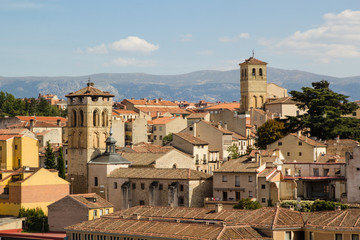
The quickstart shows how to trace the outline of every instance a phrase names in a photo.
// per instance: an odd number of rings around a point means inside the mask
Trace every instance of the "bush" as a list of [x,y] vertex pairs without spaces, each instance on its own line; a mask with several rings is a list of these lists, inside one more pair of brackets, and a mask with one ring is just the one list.
[[21,208],[19,212],[19,217],[24,217],[26,218],[25,225],[25,230],[37,232],[47,232],[49,231],[48,218],[40,208],[33,209],[29,209]]
[[[285,200],[281,202],[280,206],[282,207],[289,206],[293,206],[294,208],[302,212],[309,212],[311,211],[311,207],[313,203],[313,201],[302,201],[298,202],[295,200]],[[300,208],[298,209],[298,204],[300,204]]]
[[[329,201],[322,200],[308,201],[302,201],[298,202],[295,200],[283,200],[280,205],[281,207],[292,206],[296,209],[297,209],[302,212],[306,212],[323,211],[330,211],[335,210],[335,206],[340,206],[342,210],[347,209],[348,205],[340,203]],[[297,208],[298,204],[300,204],[300,209]]]
[[234,205],[233,208],[236,209],[245,209],[249,210],[258,209],[262,207],[260,203],[257,201],[252,201],[252,200],[248,198],[244,198],[239,201],[238,204]]

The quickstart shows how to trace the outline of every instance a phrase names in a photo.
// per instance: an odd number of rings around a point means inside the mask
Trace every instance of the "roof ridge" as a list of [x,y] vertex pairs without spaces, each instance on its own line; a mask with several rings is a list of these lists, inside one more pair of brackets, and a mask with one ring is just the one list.
[[222,238],[221,237],[224,233],[227,228],[227,226],[223,226],[223,229],[221,230],[216,238],[216,240],[221,240]]

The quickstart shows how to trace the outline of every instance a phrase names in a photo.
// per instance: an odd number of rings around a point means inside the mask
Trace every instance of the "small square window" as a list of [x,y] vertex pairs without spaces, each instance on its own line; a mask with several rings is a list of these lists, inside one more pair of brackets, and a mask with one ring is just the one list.
[[278,146],[282,146],[282,142],[280,140],[278,143]]
[[262,198],[261,200],[263,204],[264,203],[266,202],[266,198]]
[[140,200],[139,203],[139,205],[145,205],[145,201],[144,200]]
[[252,176],[249,176],[248,178],[248,182],[252,182],[253,180],[252,181]]
[[261,189],[265,189],[266,187],[265,183],[264,185],[263,183],[261,186]]
[[299,156],[302,156],[302,152],[299,152]]
[[360,171],[360,168],[356,168],[357,171]]
[[222,177],[222,182],[227,182],[227,177],[228,176],[224,175]]
[[159,140],[162,140],[162,135],[160,135],[159,138]]
[[193,127],[189,127],[189,130],[192,131],[193,131]]
[[302,142],[300,140],[298,143],[299,146],[302,146]]

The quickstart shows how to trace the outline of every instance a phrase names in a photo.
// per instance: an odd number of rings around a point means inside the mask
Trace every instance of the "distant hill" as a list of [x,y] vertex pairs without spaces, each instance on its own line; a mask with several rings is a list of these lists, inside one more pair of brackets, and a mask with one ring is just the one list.
[[[63,98],[67,93],[78,90],[86,86],[86,83],[89,77],[95,83],[95,87],[115,94],[115,100],[121,100],[125,98],[146,98],[151,99],[160,97],[169,100],[180,100],[197,101],[201,100],[214,101],[238,101],[240,97],[240,80],[239,69],[227,71],[216,71],[208,70],[176,75],[153,75],[142,73],[103,73],[86,76],[69,77],[65,76],[53,77],[0,77],[0,90],[11,93],[20,98],[29,97],[37,97],[39,93],[44,94],[56,94],[59,98]],[[337,92],[350,96],[350,100],[360,100],[360,76],[343,78],[339,78],[321,75],[295,70],[286,70],[268,67],[268,82],[273,82],[290,90],[300,90],[302,86],[311,86],[311,82],[326,80],[331,83],[330,88]]]

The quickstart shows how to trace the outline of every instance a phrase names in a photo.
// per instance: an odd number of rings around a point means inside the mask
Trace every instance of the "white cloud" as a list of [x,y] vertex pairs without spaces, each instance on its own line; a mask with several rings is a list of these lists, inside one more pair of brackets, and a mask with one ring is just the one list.
[[234,37],[230,37],[226,36],[220,37],[219,40],[221,42],[237,42],[241,40],[241,39],[245,39],[249,38],[249,34],[247,33],[240,33],[240,34]]
[[107,48],[104,43],[103,44],[93,47],[89,47],[86,49],[86,53],[91,54],[104,54],[108,52]]
[[324,23],[318,27],[303,31],[296,31],[293,35],[281,40],[269,40],[259,41],[259,43],[279,53],[293,54],[316,58],[315,61],[321,63],[329,63],[332,58],[360,58],[360,11],[346,10],[338,14],[328,13],[323,16]]
[[190,42],[194,39],[191,38],[193,37],[192,34],[186,34],[181,37],[181,41],[186,42]]
[[120,51],[139,52],[151,52],[156,50],[160,47],[158,46],[150,43],[145,40],[135,36],[129,36],[129,37],[125,39],[121,39],[118,41],[114,42],[109,45],[109,48],[116,51]]
[[214,51],[212,50],[205,50],[197,52],[197,54],[202,55],[213,55],[214,53]]
[[108,62],[104,63],[103,66],[108,67],[116,66],[120,67],[133,66],[147,67],[151,67],[156,65],[155,62],[154,62],[150,60],[139,60],[132,58],[118,58]]

